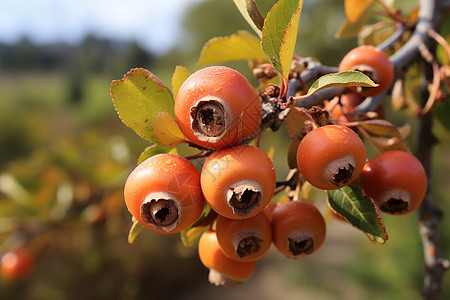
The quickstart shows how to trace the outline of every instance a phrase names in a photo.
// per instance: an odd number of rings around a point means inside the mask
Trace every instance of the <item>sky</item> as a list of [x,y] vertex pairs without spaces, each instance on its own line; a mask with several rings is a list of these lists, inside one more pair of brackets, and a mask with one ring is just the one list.
[[94,34],[104,38],[127,40],[135,40],[145,48],[159,54],[163,53],[177,44],[177,39],[183,35],[183,31],[180,21],[188,7],[203,0],[0,0],[1,7],[0,12],[0,42],[12,43],[26,36],[34,42],[41,44],[61,41],[71,43],[79,41],[87,34]]

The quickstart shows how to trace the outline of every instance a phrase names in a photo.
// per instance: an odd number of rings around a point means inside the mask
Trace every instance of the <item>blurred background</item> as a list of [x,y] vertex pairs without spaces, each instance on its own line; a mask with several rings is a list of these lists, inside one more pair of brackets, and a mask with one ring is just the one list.
[[[0,279],[0,299],[208,299],[280,299],[420,299],[424,270],[423,255],[416,214],[394,218],[386,215],[384,219],[389,236],[388,242],[383,246],[372,244],[364,234],[337,220],[330,219],[327,238],[320,251],[309,257],[296,260],[286,258],[273,249],[259,262],[254,278],[238,287],[227,289],[210,285],[207,280],[208,272],[200,263],[195,247],[187,248],[182,245],[178,234],[162,236],[145,229],[131,246],[126,241],[132,220],[123,203],[123,185],[128,175],[135,166],[139,155],[148,144],[122,123],[114,110],[109,92],[110,83],[135,67],[147,68],[169,86],[175,66],[184,65],[193,73],[202,46],[212,37],[229,35],[241,29],[251,30],[231,1],[213,0],[118,1],[114,0],[45,0],[2,1],[0,16],[0,255],[17,247],[27,247],[35,257],[35,266],[28,276],[19,280]],[[329,65],[338,65],[340,58],[357,44],[356,39],[335,39],[335,33],[344,19],[343,0],[305,1],[301,19],[296,53],[302,56],[312,56]],[[450,154],[448,130],[441,124],[436,124],[436,133],[442,142],[435,148],[432,186],[438,206],[449,216],[450,194],[446,186],[450,180]],[[289,142],[285,128],[263,135],[262,146],[265,150],[276,144],[274,159],[278,178],[282,179],[287,175],[286,150]],[[450,257],[450,218],[445,217],[440,226],[444,256]],[[397,126],[411,121],[405,113],[390,111],[387,102],[386,113]],[[251,78],[247,62],[229,64]],[[450,299],[450,279],[448,273],[443,284],[445,299]],[[410,11],[415,3],[398,1],[401,8]],[[266,12],[275,1],[259,1]],[[414,145],[414,133],[410,142]]]

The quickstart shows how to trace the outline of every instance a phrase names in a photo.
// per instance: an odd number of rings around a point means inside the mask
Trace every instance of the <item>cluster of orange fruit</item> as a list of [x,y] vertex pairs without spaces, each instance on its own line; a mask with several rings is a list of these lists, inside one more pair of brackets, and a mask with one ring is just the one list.
[[[276,186],[276,174],[272,160],[263,150],[247,144],[258,132],[262,117],[262,104],[260,96],[243,75],[228,67],[209,67],[193,73],[180,87],[175,102],[175,114],[178,125],[187,139],[198,146],[210,150],[200,172],[187,158],[171,154],[154,155],[143,162],[131,173],[125,185],[125,199],[127,207],[137,222],[159,233],[173,233],[182,231],[193,225],[203,213],[206,202],[217,215],[211,225],[200,237],[198,248],[201,261],[210,270],[210,282],[222,285],[234,285],[249,279],[255,270],[256,262],[265,254],[272,244],[286,256],[299,257],[315,252],[324,242],[326,231],[325,219],[314,204],[300,200],[287,202],[277,205],[271,202]],[[403,151],[387,151],[367,161],[364,143],[353,130],[342,125],[328,125],[313,129],[302,138],[297,151],[298,169],[305,180],[315,187],[326,190],[335,189],[357,182],[382,211],[395,214],[403,214],[414,210],[423,199],[427,183],[423,167],[413,155]],[[361,96],[373,95],[386,89],[393,77],[392,66],[388,64],[382,52],[365,47],[350,52],[348,57],[343,59],[341,69],[359,69],[378,79],[380,86],[371,90],[353,90]]]

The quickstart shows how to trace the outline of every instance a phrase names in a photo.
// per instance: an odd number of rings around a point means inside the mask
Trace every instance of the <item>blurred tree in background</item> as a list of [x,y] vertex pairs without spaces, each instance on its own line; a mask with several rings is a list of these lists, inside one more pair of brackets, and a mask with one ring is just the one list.
[[[150,69],[168,85],[176,65],[183,65],[193,72],[203,45],[212,37],[229,35],[241,29],[250,29],[231,1],[206,0],[190,8],[184,16],[185,35],[175,48],[162,55],[157,55],[146,50],[136,41],[128,42],[110,40],[88,35],[77,45],[58,44],[38,45],[25,38],[14,44],[0,44],[0,254],[18,247],[28,247],[35,255],[36,265],[28,277],[15,281],[0,279],[0,299],[175,299],[244,299],[248,298],[271,299],[405,299],[420,299],[418,292],[422,283],[423,266],[416,263],[423,260],[422,254],[409,249],[421,249],[415,216],[405,216],[400,220],[388,217],[384,220],[391,236],[388,243],[381,248],[372,244],[346,224],[337,224],[335,232],[330,232],[324,250],[302,261],[286,260],[277,253],[271,252],[250,283],[228,290],[210,286],[206,279],[208,271],[201,265],[194,249],[183,247],[178,236],[161,236],[149,231],[143,232],[132,246],[126,242],[131,220],[123,202],[123,185],[139,154],[148,144],[120,122],[111,103],[109,86],[112,79],[120,79],[130,68],[141,67]],[[336,65],[348,50],[356,46],[356,39],[335,39],[335,33],[344,19],[343,0],[305,1],[301,20],[296,53],[314,57],[329,65]],[[449,134],[441,130],[439,136],[443,141],[437,149],[433,188],[446,205],[443,213],[450,214],[450,194],[446,188],[450,178],[446,171],[450,166]],[[264,148],[269,140],[277,138],[280,147],[288,146],[289,139],[267,133],[261,142]],[[450,237],[447,231],[442,241],[445,257],[450,255]],[[231,64],[249,78],[251,73],[246,63]],[[275,154],[276,168],[283,169],[286,163],[283,153]],[[450,279],[447,274],[444,284],[444,298],[450,298]],[[268,11],[276,1],[260,1],[262,11]],[[402,9],[412,10],[410,1],[397,1]],[[450,228],[448,217],[441,226],[442,230]]]

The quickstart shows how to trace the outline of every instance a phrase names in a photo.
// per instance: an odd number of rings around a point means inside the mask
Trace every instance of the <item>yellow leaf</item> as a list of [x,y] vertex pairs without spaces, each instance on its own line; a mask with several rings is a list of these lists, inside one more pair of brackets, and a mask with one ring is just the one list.
[[303,0],[280,0],[268,13],[263,26],[261,42],[262,48],[266,56],[270,61],[275,69],[282,75],[285,81],[287,81],[294,51],[295,44],[297,37],[299,19],[302,10]]
[[172,148],[177,145],[181,143],[186,142],[185,138],[179,127],[177,123],[168,111],[163,111],[156,115],[153,121],[154,133],[160,143],[165,146]]
[[231,61],[262,59],[267,60],[261,48],[260,42],[259,38],[243,30],[229,36],[223,37],[217,37],[213,38],[206,43],[203,48],[200,55],[199,61],[197,62],[197,66],[213,65]]
[[272,159],[273,159],[275,152],[275,147],[273,146],[271,146],[267,152],[267,155]]
[[354,23],[358,21],[373,2],[373,0],[345,0],[345,4],[344,4],[346,16],[349,22]]
[[417,22],[420,9],[420,7],[419,6],[415,6],[413,10],[410,13],[407,18],[407,23],[409,24],[413,24]]
[[133,224],[131,228],[130,229],[128,236],[128,242],[129,244],[133,244],[136,238],[139,234],[144,228],[144,226],[137,222],[137,220],[133,218]]
[[281,64],[282,74],[285,79],[288,79],[293,55],[294,54],[295,46],[297,38],[298,26],[302,9],[302,5],[301,5],[294,14],[291,20],[286,28],[285,32],[283,36],[282,44],[280,50],[280,60]]
[[176,66],[174,73],[172,77],[172,89],[175,99],[179,89],[185,80],[191,75],[187,68],[183,66]]
[[208,226],[198,226],[200,227],[196,227],[188,228],[188,229],[181,232],[181,239],[184,246],[188,247],[192,247],[202,234],[204,232],[210,227]]
[[364,25],[366,24],[369,19],[370,15],[370,11],[366,10],[357,21],[353,22],[352,22],[347,19],[345,20],[341,26],[336,34],[336,38],[350,38],[356,36]]

